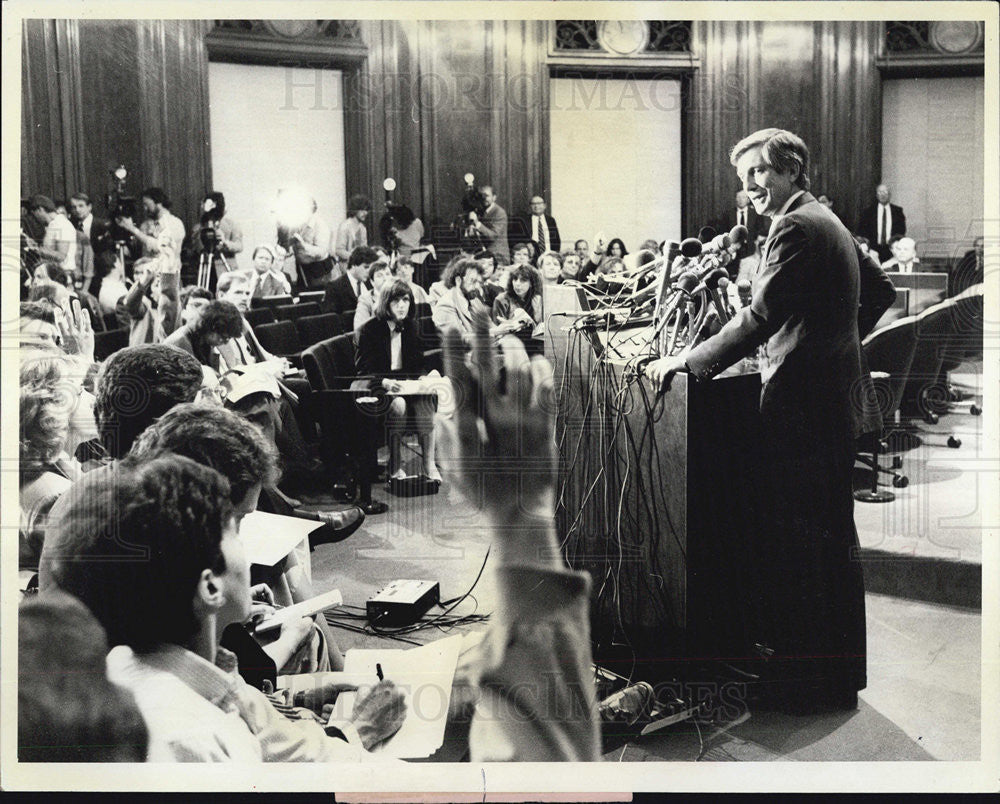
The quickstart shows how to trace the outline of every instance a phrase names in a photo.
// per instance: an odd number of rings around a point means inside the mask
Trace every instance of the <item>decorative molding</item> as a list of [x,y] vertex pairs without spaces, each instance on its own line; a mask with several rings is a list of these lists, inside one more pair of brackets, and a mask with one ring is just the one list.
[[884,24],[884,34],[877,66],[887,77],[938,77],[984,74],[984,27],[982,21],[968,20],[941,20],[937,21],[889,21]]
[[362,22],[353,20],[214,20],[205,38],[211,60],[248,63],[313,65],[322,66],[340,66],[364,60],[368,53]]
[[578,65],[595,63],[614,68],[636,64],[668,67],[693,67],[697,61],[692,54],[692,32],[695,24],[691,21],[591,20],[556,20],[549,24],[548,63],[556,65]]

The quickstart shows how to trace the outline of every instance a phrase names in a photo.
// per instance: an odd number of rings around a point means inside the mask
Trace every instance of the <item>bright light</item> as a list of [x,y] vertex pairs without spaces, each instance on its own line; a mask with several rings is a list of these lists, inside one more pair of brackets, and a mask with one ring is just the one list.
[[394,191],[396,189],[397,185],[394,179],[389,177],[384,180],[383,185],[384,190],[390,192]]
[[294,231],[303,227],[313,212],[313,198],[304,189],[295,187],[279,190],[273,211],[279,225]]

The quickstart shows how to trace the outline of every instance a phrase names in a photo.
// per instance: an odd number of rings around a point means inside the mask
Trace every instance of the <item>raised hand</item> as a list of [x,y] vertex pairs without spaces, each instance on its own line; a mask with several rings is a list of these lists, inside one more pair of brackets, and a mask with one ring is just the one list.
[[475,314],[475,331],[472,341],[471,365],[466,362],[463,338],[455,329],[446,331],[443,338],[445,370],[456,392],[456,411],[451,419],[439,420],[444,447],[450,458],[444,465],[455,484],[474,503],[482,497],[485,512],[500,526],[517,517],[544,514],[551,518],[555,459],[553,433],[552,370],[548,361],[539,356],[529,360],[522,343],[516,337],[501,340],[503,372],[489,332],[489,319],[483,311]]
[[68,315],[59,310],[56,311],[56,324],[59,329],[63,347],[67,354],[78,357],[89,365],[94,362],[95,338],[89,312],[76,304],[72,304]]

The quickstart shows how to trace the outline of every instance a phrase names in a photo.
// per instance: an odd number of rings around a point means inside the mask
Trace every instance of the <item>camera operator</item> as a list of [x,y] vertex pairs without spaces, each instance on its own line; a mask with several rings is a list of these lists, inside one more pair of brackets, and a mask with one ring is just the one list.
[[200,222],[192,230],[192,246],[199,258],[208,253],[212,254],[212,269],[210,277],[210,288],[214,289],[218,279],[222,274],[239,269],[237,255],[243,251],[243,234],[241,228],[226,212],[226,202],[222,192],[209,192],[202,201]]
[[348,203],[347,217],[337,228],[333,258],[346,269],[346,264],[355,248],[368,245],[368,235],[365,223],[371,209],[371,200],[365,196],[360,194],[351,196]]
[[143,256],[156,256],[168,250],[178,272],[180,268],[181,260],[180,256],[186,232],[183,224],[180,219],[170,213],[169,209],[171,205],[169,198],[161,188],[151,187],[142,192],[141,199],[147,219],[138,227],[129,215],[119,215],[116,219],[117,225],[137,239],[142,246]]
[[471,209],[466,215],[470,226],[477,233],[484,243],[486,249],[496,256],[501,265],[507,265],[510,261],[510,257],[507,232],[508,228],[508,220],[506,211],[496,203],[496,195],[492,186],[485,185],[480,188],[480,192],[485,208],[481,213]]
[[[332,272],[333,262],[330,253],[331,234],[329,226],[317,213],[318,207],[314,198],[305,199],[306,209],[303,213],[298,208],[302,199],[297,198],[295,193],[280,191],[278,204],[283,211],[278,214],[277,242],[280,247],[294,256],[297,276],[302,285],[301,290],[322,288]],[[294,211],[291,217],[297,219],[293,225],[282,218],[290,210]]]
[[408,257],[416,249],[420,247],[425,231],[423,223],[407,205],[387,201],[386,210],[381,219],[379,225],[380,233],[383,245],[391,251],[396,251],[399,255]]

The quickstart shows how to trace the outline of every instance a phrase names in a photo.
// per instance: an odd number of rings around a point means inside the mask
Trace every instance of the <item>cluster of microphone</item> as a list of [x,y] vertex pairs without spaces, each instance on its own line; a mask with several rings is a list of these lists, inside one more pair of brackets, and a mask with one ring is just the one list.
[[[633,308],[633,316],[640,309],[651,305],[654,328],[653,346],[660,355],[674,354],[686,345],[693,345],[732,318],[737,312],[729,301],[729,289],[738,267],[730,272],[730,266],[737,262],[737,255],[749,238],[749,230],[738,224],[727,233],[718,234],[710,227],[701,228],[698,237],[664,243],[660,257],[648,252],[641,253],[636,268],[623,274],[606,277],[601,292],[610,293],[613,285],[619,288],[614,300],[618,305]],[[611,322],[610,314],[597,311],[582,318],[576,325],[592,326]],[[750,306],[750,281],[740,280],[735,284],[740,308]]]

